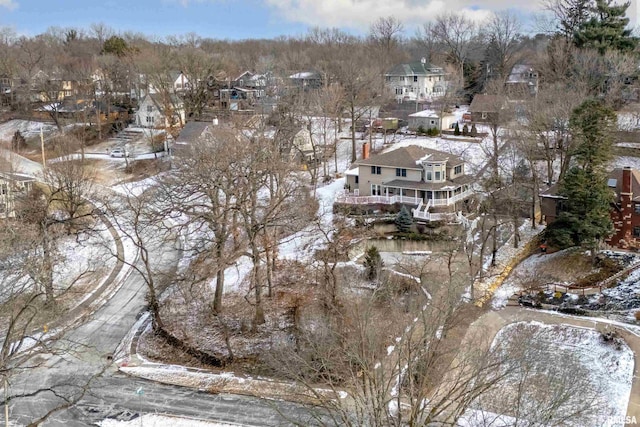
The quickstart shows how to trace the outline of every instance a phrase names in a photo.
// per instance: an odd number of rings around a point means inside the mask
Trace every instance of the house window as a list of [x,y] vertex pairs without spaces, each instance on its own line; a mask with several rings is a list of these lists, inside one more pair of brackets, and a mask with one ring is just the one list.
[[400,87],[396,87],[395,91],[396,93],[396,95],[402,95],[403,93],[403,89]]
[[154,123],[154,116],[147,116],[146,118],[146,122],[150,124]]
[[416,76],[414,76],[413,79],[414,82],[417,82],[418,81],[418,77]]
[[406,177],[407,175],[407,170],[403,168],[396,168],[396,176],[399,177]]
[[355,177],[355,184],[359,184],[359,177],[357,174]]
[[372,184],[371,187],[371,195],[375,196],[379,196],[382,194],[381,189],[381,185],[376,184]]
[[430,120],[430,124],[433,125],[435,125],[435,123],[436,125],[435,120]]
[[376,175],[381,175],[381,167],[379,166],[371,166],[371,174]]
[[153,110],[153,106],[147,106],[147,112],[152,112]]
[[441,172],[439,171],[435,171],[435,181],[440,181],[441,179]]
[[481,114],[481,118],[483,119],[487,119],[487,114],[486,112],[482,112]]
[[640,203],[635,203],[634,206],[634,213],[636,214],[640,214]]
[[638,237],[640,237],[640,226],[635,226],[633,229],[633,236],[637,238]]
[[455,166],[454,170],[454,174],[457,175],[462,173],[462,165],[457,165],[459,166]]
[[432,173],[433,172],[430,171],[426,172],[426,179],[427,181],[431,181],[432,179]]

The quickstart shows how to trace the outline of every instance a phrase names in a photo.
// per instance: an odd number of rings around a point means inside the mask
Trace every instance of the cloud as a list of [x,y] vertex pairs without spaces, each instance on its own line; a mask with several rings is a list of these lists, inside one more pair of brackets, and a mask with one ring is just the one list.
[[19,4],[12,0],[0,0],[0,7],[4,7],[10,10],[13,10],[17,8]]
[[539,1],[522,0],[391,0],[265,0],[266,4],[288,21],[303,23],[311,26],[332,27],[348,27],[360,29],[367,29],[371,23],[380,17],[394,16],[407,25],[421,24],[432,20],[435,16],[447,12],[461,12],[476,21],[481,21],[488,17],[492,11],[503,10],[509,8],[517,8],[523,11],[540,10]]

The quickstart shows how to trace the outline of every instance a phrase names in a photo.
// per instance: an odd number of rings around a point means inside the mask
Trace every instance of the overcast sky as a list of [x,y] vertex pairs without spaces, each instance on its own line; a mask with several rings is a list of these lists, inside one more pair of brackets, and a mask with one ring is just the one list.
[[[0,26],[9,26],[20,34],[33,35],[41,33],[51,26],[88,28],[91,23],[102,22],[119,31],[131,31],[158,36],[176,35],[194,32],[203,37],[226,39],[261,38],[270,38],[282,35],[303,35],[310,26],[338,27],[355,34],[365,33],[373,20],[385,16],[394,16],[405,23],[406,35],[412,36],[419,25],[446,11],[462,11],[474,19],[481,20],[491,12],[508,8],[519,15],[528,26],[528,31],[535,31],[532,15],[541,10],[540,0],[0,0]],[[630,0],[634,3],[640,0]]]

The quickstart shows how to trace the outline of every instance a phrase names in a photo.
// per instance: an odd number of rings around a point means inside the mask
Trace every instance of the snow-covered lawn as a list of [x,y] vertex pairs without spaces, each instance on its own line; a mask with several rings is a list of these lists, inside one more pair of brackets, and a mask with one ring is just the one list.
[[49,123],[43,123],[35,121],[30,121],[16,119],[0,124],[0,141],[11,141],[12,138],[16,131],[20,131],[23,137],[27,138],[37,136],[41,133],[41,128],[44,135],[57,131],[56,125]]
[[220,423],[194,419],[163,415],[151,414],[144,414],[141,418],[137,418],[127,421],[121,421],[110,419],[105,419],[97,424],[101,427],[137,427],[142,425],[146,427],[237,427],[242,425],[240,424]]
[[[514,236],[512,235],[498,250],[496,256],[496,267],[490,268],[491,253],[486,253],[483,262],[483,267],[487,272],[483,279],[477,280],[474,284],[475,297],[492,296],[493,292],[496,292],[503,283],[505,270],[509,268],[513,261],[521,252],[525,250],[527,244],[535,238],[544,228],[538,225],[535,229],[531,229],[531,222],[527,219],[519,226],[520,242],[517,249],[514,247],[513,242]],[[478,236],[473,238],[479,238]]]
[[[466,412],[462,425],[476,427],[501,424],[487,424],[485,415],[493,413],[506,415],[501,421],[513,426],[514,416],[519,419],[518,425],[558,425],[558,420],[563,419],[562,426],[591,427],[618,426],[617,420],[624,419],[631,391],[634,365],[634,354],[624,341],[617,343],[605,342],[598,331],[563,325],[548,325],[537,322],[518,322],[506,326],[500,330],[494,339],[492,347],[508,357],[508,369],[514,369],[500,384],[473,404],[475,411]],[[536,418],[546,413],[555,415],[541,424],[541,419]],[[485,420],[478,423],[478,418]]]

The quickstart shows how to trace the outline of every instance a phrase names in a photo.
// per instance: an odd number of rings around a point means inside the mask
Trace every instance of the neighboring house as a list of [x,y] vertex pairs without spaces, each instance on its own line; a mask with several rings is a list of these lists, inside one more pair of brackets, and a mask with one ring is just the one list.
[[304,72],[299,72],[289,76],[289,80],[290,80],[294,87],[305,90],[316,89],[320,88],[322,85],[322,77],[320,73],[313,71],[306,71]]
[[471,115],[471,121],[474,123],[496,123],[502,110],[505,108],[505,100],[501,97],[497,95],[492,95],[478,94],[475,95],[469,108],[469,111]]
[[[179,71],[169,71],[167,75],[161,76],[164,82],[162,86],[166,85],[167,91],[170,91],[172,93],[178,93],[182,92],[190,87],[190,81],[183,72]],[[154,86],[155,85],[148,80],[152,80],[146,76],[141,75],[141,80],[143,84],[146,82],[148,83],[148,87],[147,94],[156,94],[162,92],[161,88]],[[168,81],[164,80],[167,76]]]
[[182,71],[174,71],[170,73],[173,88],[176,93],[181,92],[190,88],[190,81]]
[[214,125],[214,122],[207,122],[193,121],[191,122],[187,122],[180,132],[175,142],[176,148],[179,146],[183,146],[195,143],[205,138],[207,134],[211,133],[211,129]]
[[538,74],[531,66],[524,64],[516,64],[512,69],[510,74],[505,83],[506,90],[510,98],[520,98],[528,96],[535,96],[538,91]]
[[404,204],[416,206],[413,213],[415,219],[426,221],[443,219],[442,212],[453,212],[460,211],[461,204],[474,195],[471,185],[474,179],[465,173],[465,165],[462,158],[448,153],[416,146],[403,147],[378,155],[368,157],[368,143],[363,145],[363,159],[355,163],[346,174],[346,184],[347,192],[338,196],[337,203],[352,205],[381,204]]
[[23,195],[31,191],[35,179],[30,176],[22,174],[7,172],[0,172],[0,218],[7,218],[15,216],[15,203],[16,199],[19,195]]
[[405,64],[398,65],[385,74],[385,80],[387,85],[395,95],[397,101],[401,102],[405,100],[411,101],[426,100],[439,97],[444,95],[446,91],[446,74],[442,67],[437,67],[427,63],[424,57],[421,61]]
[[48,104],[33,111],[34,117],[45,119],[49,118],[52,111],[56,113],[58,117],[73,119],[77,122],[97,123],[99,117],[101,123],[111,123],[115,121],[128,121],[129,117],[128,110],[125,108],[112,105],[99,101],[84,99],[67,99],[57,103]]
[[147,94],[142,100],[136,113],[136,124],[139,126],[153,128],[166,128],[178,126],[182,126],[185,122],[185,111],[183,101],[174,94],[170,94],[165,100],[161,94]]
[[408,115],[408,128],[413,131],[417,130],[421,127],[425,130],[434,128],[439,130],[448,129],[455,123],[456,119],[454,115],[447,113],[442,113],[431,110],[424,110]]
[[[640,250],[640,171],[626,167],[622,169],[615,169],[608,175],[608,185],[612,192],[612,200],[610,214],[615,230],[614,234],[605,241],[610,245],[625,249],[631,248]],[[547,225],[553,223],[562,211],[565,197],[558,195],[558,184],[552,186],[546,191],[540,194],[541,206],[541,212]]]
[[315,130],[310,131],[305,127],[297,132],[294,136],[292,142],[292,150],[291,154],[292,158],[296,158],[305,163],[312,162],[321,158],[323,152],[323,148],[319,142],[320,138],[320,134],[315,132]]

